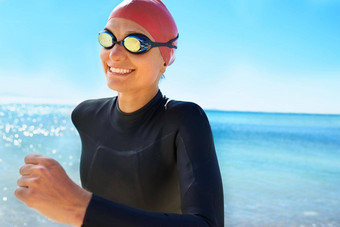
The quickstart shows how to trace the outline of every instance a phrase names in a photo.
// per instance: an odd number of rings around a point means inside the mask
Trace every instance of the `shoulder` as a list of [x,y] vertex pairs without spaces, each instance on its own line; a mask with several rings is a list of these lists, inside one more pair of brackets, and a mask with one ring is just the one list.
[[77,105],[73,111],[73,112],[84,111],[89,111],[94,110],[104,105],[108,102],[109,102],[116,98],[114,97],[110,97],[112,98],[108,98],[94,99],[86,100]]
[[108,108],[113,101],[114,101],[115,97],[110,97],[112,98],[106,98],[96,99],[86,100],[77,105],[73,111],[71,117],[73,122],[76,126],[80,123],[84,121],[88,121],[89,119],[93,117],[104,109]]
[[178,127],[179,131],[183,132],[184,131],[193,131],[198,130],[197,132],[203,130],[210,129],[209,121],[205,112],[202,107],[197,104],[193,102],[183,101],[172,100],[167,103],[165,112],[167,116],[167,122],[175,123]]
[[169,112],[174,112],[179,115],[183,118],[189,118],[193,117],[198,118],[206,118],[206,115],[204,111],[201,106],[193,102],[184,101],[170,100],[168,104],[167,103],[167,108]]

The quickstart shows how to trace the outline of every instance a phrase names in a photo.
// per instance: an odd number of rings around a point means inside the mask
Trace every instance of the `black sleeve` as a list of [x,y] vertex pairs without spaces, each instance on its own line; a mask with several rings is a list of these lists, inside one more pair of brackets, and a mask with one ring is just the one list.
[[181,197],[182,214],[175,214],[145,211],[108,200],[96,195],[93,195],[87,209],[83,223],[83,227],[94,226],[140,226],[163,226],[215,226],[222,227],[224,224],[223,196],[222,183],[216,155],[210,126],[205,114],[201,108],[194,104],[186,108],[185,115],[182,121],[176,140],[178,169]]
[[186,214],[175,214],[155,212],[151,212],[135,208],[118,203],[108,200],[96,195],[93,195],[88,206],[82,226],[87,227],[93,226],[94,227],[106,227],[110,226],[125,227],[151,227],[155,226],[170,227],[186,227],[195,226],[199,227],[204,226],[209,226],[202,218],[194,215]]
[[224,226],[224,206],[222,182],[218,163],[215,150],[213,138],[209,122],[203,110],[195,104],[192,104],[187,112],[186,116],[183,120],[177,139],[177,155],[181,197],[181,208],[183,213],[196,215],[203,217],[206,222],[211,226]]

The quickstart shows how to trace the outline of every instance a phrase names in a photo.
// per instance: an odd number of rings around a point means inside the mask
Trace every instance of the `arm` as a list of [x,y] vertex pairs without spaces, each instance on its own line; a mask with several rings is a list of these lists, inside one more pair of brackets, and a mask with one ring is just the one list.
[[161,226],[164,227],[175,227],[188,226],[206,227],[209,225],[201,217],[189,214],[173,214],[147,211],[135,208],[111,201],[103,198],[93,194],[90,203],[87,209],[83,224],[84,227],[95,227],[116,226],[139,227]]
[[207,118],[203,110],[195,104],[191,104],[186,111],[186,116],[182,121],[180,129],[177,138],[177,156],[180,185],[182,212],[192,214],[203,216],[205,221],[211,226],[224,226],[224,206],[222,182],[214,145],[211,129]]
[[71,181],[58,163],[52,159],[38,155],[28,155],[25,159],[26,164],[20,170],[22,176],[18,181],[19,188],[15,191],[15,196],[29,207],[35,209],[48,218],[60,223],[78,226],[91,226],[95,227],[108,226],[143,226],[147,227],[152,226],[208,226],[201,218],[193,215],[184,215],[150,212],[123,205],[103,198],[89,193]]

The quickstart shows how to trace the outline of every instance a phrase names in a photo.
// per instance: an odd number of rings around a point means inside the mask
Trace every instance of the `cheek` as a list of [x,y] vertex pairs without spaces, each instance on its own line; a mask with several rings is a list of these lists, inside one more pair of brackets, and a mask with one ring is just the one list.
[[100,57],[102,64],[103,67],[105,67],[107,60],[109,56],[109,52],[103,48],[102,48],[100,52]]
[[145,66],[145,70],[149,72],[152,72],[152,74],[156,74],[157,75],[163,71],[163,67],[164,63],[163,59],[160,54],[160,53],[157,49],[153,49],[148,55],[145,55],[145,57],[141,59],[141,65],[143,65]]

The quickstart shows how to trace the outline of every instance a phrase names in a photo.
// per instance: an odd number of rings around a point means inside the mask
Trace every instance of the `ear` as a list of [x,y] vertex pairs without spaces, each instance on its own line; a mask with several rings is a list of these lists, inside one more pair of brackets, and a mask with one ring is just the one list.
[[165,62],[164,62],[162,66],[161,67],[161,73],[163,74],[166,70],[167,66]]

